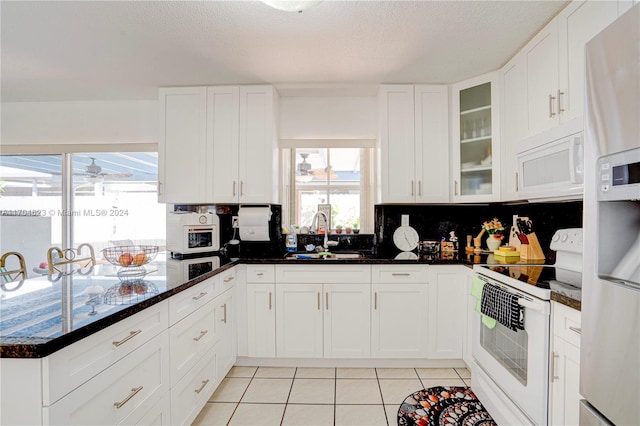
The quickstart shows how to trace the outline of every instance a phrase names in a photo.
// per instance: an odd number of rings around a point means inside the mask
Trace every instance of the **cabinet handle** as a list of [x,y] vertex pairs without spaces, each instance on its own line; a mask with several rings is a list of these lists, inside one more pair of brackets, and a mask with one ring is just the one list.
[[518,172],[515,172],[515,189],[517,193],[519,190],[519,182],[518,180],[519,176]]
[[255,274],[258,276],[261,277],[265,274],[264,273],[260,272],[259,272]]
[[137,329],[139,330],[131,331],[128,336],[119,341],[113,341],[112,343],[115,347],[119,347],[120,346],[126,342],[142,332],[142,330],[141,329]]
[[197,394],[199,394],[209,382],[211,380],[207,379],[201,382],[201,385],[199,389],[193,391]]
[[227,305],[226,303],[221,306],[223,309],[223,319],[221,321],[226,324],[227,322]]
[[552,381],[555,381],[560,379],[560,377],[558,376],[556,376],[556,361],[559,357],[559,355],[555,352],[553,352],[552,372]]
[[243,196],[244,195],[243,188],[243,182],[241,179],[240,184],[240,196]]
[[456,180],[454,180],[454,195],[457,196],[458,194],[458,181]]
[[226,284],[227,283],[231,281],[236,277],[232,276],[229,276],[229,277],[223,280]]
[[553,118],[552,117],[557,114],[553,112],[553,104],[556,97],[553,97],[550,93],[549,98],[549,118]]
[[374,310],[377,310],[377,303],[378,299],[377,292],[374,292]]
[[564,112],[565,111],[561,106],[561,96],[565,94],[565,93],[558,89],[557,93],[557,97],[558,113]]
[[231,195],[236,196],[236,182],[234,179],[233,184],[233,194]]
[[143,389],[143,386],[139,386],[139,387],[131,389],[131,393],[124,399],[120,402],[115,402],[114,405],[117,408],[115,409],[119,409],[123,406],[132,398]]
[[158,195],[162,195],[161,186],[162,184],[163,183],[159,181],[157,182],[158,186]]
[[581,328],[570,326],[569,325],[568,329],[579,335],[581,335]]
[[200,332],[199,336],[193,338],[194,341],[197,342],[203,338],[208,332],[208,330],[204,330]]
[[269,292],[269,310],[272,310],[272,292]]
[[320,297],[320,292],[318,292],[317,295],[317,309],[319,310],[322,308],[320,307],[321,301]]
[[392,276],[410,276],[410,273],[392,273]]
[[421,180],[419,180],[418,183],[418,196],[422,196],[422,187]]
[[411,196],[412,196],[416,195],[414,193],[414,182],[415,181],[411,180]]
[[328,310],[329,310],[329,295],[327,291],[325,294],[325,309]]
[[205,292],[202,292],[197,296],[192,297],[192,300],[196,301],[200,299],[209,293]]

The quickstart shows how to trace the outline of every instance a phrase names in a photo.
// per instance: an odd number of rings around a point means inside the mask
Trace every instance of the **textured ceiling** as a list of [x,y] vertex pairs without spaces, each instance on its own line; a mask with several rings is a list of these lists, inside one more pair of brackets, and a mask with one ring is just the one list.
[[183,2],[131,1],[121,2],[103,1],[4,1],[0,2],[1,26],[1,77],[2,101],[53,101],[78,100],[156,99],[158,86],[253,83],[345,84],[414,83],[452,83],[499,68],[567,3],[560,1],[335,1],[328,0],[300,14],[275,10],[257,1],[205,1]]

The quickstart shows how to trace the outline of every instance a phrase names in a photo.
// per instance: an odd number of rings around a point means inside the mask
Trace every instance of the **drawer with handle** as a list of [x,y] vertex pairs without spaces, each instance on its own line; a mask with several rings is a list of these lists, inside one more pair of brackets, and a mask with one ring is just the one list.
[[554,301],[552,305],[553,323],[553,334],[580,348],[581,330],[581,312]]
[[171,349],[171,384],[175,385],[214,344],[217,340],[215,318],[215,302],[212,301],[172,326],[169,330]]
[[44,423],[54,425],[81,425],[94,424],[117,425],[129,416],[136,417],[135,413],[147,413],[165,393],[169,391],[168,371],[169,361],[169,350],[168,333],[165,331],[78,388],[51,406],[44,409]]
[[185,317],[210,301],[215,297],[215,284],[218,277],[212,277],[200,283],[169,298],[169,324],[173,325]]
[[216,296],[224,292],[234,286],[237,281],[236,274],[236,267],[232,268],[224,271],[219,274],[215,277],[219,280],[219,285],[216,290],[218,290]]
[[428,265],[372,265],[372,283],[419,283],[428,284]]
[[275,282],[275,265],[246,265],[246,279],[247,283],[271,283]]
[[43,405],[50,405],[150,340],[168,327],[168,316],[167,301],[163,301],[136,314],[87,337],[43,359]]
[[203,407],[218,385],[219,381],[216,374],[216,346],[206,353],[185,376],[176,385],[171,387],[171,424],[176,425],[186,425],[191,424]]

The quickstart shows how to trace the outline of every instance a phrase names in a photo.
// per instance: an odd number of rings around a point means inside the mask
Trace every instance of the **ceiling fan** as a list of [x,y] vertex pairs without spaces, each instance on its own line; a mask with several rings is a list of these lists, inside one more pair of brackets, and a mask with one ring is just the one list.
[[85,181],[94,183],[101,182],[105,179],[115,180],[120,179],[125,179],[133,175],[130,173],[106,173],[102,171],[102,167],[94,162],[97,160],[93,157],[88,157],[91,159],[91,163],[85,166],[83,173],[74,173],[74,175],[83,176]]

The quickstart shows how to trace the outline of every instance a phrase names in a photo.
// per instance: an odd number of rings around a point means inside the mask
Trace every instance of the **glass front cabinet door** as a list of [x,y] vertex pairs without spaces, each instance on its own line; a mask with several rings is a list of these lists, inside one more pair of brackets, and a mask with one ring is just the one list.
[[471,202],[494,201],[499,200],[499,154],[499,130],[497,102],[498,98],[496,72],[452,85],[452,94],[453,122],[452,129],[453,177],[452,182],[453,186],[452,191],[454,201],[461,202]]

